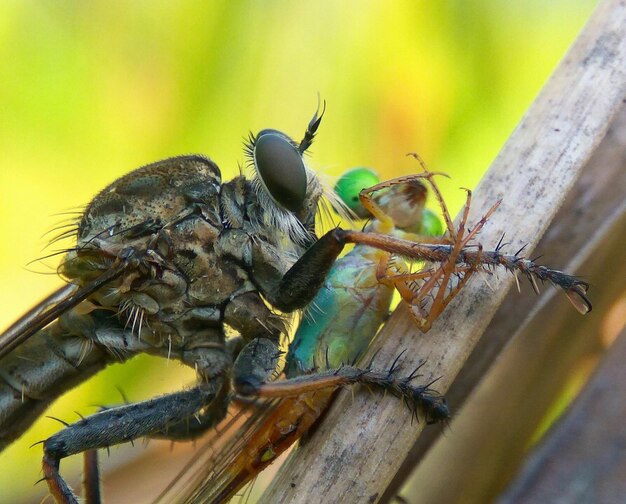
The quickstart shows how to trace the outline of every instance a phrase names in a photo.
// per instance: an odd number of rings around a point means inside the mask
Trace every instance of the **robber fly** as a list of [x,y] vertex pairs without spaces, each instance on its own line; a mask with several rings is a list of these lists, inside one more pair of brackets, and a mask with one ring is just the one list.
[[[315,233],[315,217],[333,195],[304,163],[302,156],[312,143],[323,114],[315,113],[299,143],[277,130],[266,129],[250,137],[245,149],[253,174],[250,180],[243,175],[223,183],[218,166],[206,157],[193,155],[171,158],[139,168],[109,185],[92,200],[76,225],[76,246],[69,249],[58,270],[68,283],[22,317],[0,337],[0,443],[5,446],[17,438],[48,405],[65,390],[88,378],[111,362],[123,362],[142,352],[180,361],[196,371],[198,381],[192,388],[137,403],[106,409],[66,427],[43,442],[43,472],[51,493],[60,502],[75,503],[78,499],[60,475],[60,461],[67,456],[145,437],[178,440],[195,438],[223,419],[232,396],[258,398],[290,396],[343,384],[364,383],[380,388],[380,373],[348,366],[283,381],[272,381],[279,357],[279,341],[286,331],[286,314],[306,306],[322,285],[330,268],[347,243],[360,243],[417,260],[446,264],[432,273],[433,277],[446,284],[455,270],[473,271],[484,263],[512,267],[563,288],[580,309],[589,310],[585,283],[559,272],[506,262],[502,254],[467,249],[466,243],[422,244],[383,234],[334,228],[318,239]],[[407,383],[400,395],[413,401],[423,393],[423,387]],[[418,279],[400,275],[391,280],[400,283]],[[431,316],[417,313],[427,329]]]

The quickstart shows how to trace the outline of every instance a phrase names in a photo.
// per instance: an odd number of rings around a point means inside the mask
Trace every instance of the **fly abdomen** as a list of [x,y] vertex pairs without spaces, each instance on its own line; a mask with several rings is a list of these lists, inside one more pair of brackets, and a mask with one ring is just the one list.
[[126,351],[111,350],[112,345],[120,344],[125,337],[123,328],[108,313],[97,311],[85,314],[78,307],[68,312],[0,360],[0,450],[18,438],[57,397],[95,374],[113,361],[124,361],[136,354],[133,348]]

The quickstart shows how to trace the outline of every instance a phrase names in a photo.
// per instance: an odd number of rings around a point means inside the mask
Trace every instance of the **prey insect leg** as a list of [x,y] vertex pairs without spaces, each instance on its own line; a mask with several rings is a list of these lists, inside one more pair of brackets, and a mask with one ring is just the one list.
[[[411,306],[411,314],[416,321],[420,330],[427,332],[431,327],[433,322],[464,286],[475,271],[480,266],[467,267],[457,264],[460,253],[476,235],[499,205],[498,201],[479,222],[466,235],[466,228],[471,202],[471,191],[467,191],[467,197],[458,229],[454,228],[449,212],[437,185],[433,179],[435,173],[429,171],[420,157],[416,154],[411,154],[421,165],[424,170],[422,177],[428,181],[439,203],[446,225],[448,233],[448,238],[440,239],[438,243],[451,243],[452,247],[449,256],[442,262],[440,267],[416,273],[403,273],[387,276],[406,302]],[[361,192],[361,200],[364,206],[373,213],[377,210],[373,204],[369,195],[373,191],[386,187],[399,181],[404,183],[407,176],[379,184]],[[432,301],[426,310],[422,305],[427,296],[432,296]],[[423,280],[418,288],[408,283]],[[452,282],[454,276],[458,277],[458,282]]]
[[[439,203],[446,226],[448,232],[452,241],[456,240],[456,231],[453,222],[442,194],[437,185],[433,181],[432,177],[426,178],[429,182],[436,198]],[[415,159],[416,159],[425,173],[431,173],[428,169],[423,159],[416,153],[407,154]]]
[[[405,185],[411,188],[411,184],[419,183],[419,179],[427,179],[432,186],[437,187],[432,180],[434,176],[439,175],[447,176],[446,174],[437,172],[431,172],[426,169],[424,173],[404,176],[391,179],[361,190],[359,196],[360,201],[363,207],[378,221],[377,228],[377,232],[388,234],[398,227],[389,211],[384,210],[374,199],[373,195],[378,191],[400,185]],[[427,236],[404,230],[403,235],[409,238],[422,243],[451,243],[450,238],[435,236]],[[445,210],[445,205],[439,195],[438,199]],[[452,230],[451,236],[454,236],[454,228],[448,228]]]
[[[450,288],[449,292],[447,292],[449,282],[453,274],[460,274],[459,266],[457,263],[457,259],[460,253],[469,243],[484,225],[495,210],[499,207],[500,202],[496,202],[474,227],[464,237],[471,201],[471,191],[467,190],[467,198],[457,236],[449,260],[443,263],[443,276],[435,297],[433,301],[431,309],[427,317],[427,326],[429,329],[433,322],[443,311],[453,298],[457,295],[467,282],[477,268],[466,268],[459,281]],[[483,248],[479,245],[479,256]]]

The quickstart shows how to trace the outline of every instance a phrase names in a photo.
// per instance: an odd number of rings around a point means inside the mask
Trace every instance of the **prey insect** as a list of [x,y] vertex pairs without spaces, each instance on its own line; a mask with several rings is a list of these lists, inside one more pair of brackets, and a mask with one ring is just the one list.
[[[459,266],[453,253],[438,267],[425,267],[417,273],[407,272],[407,265],[383,251],[359,243],[352,251],[335,262],[324,285],[307,309],[287,353],[284,376],[290,379],[355,363],[373,341],[390,308],[395,287],[410,304],[419,328],[425,332],[449,302],[459,291],[472,273],[485,267],[479,262]],[[278,400],[239,412],[220,434],[220,438],[230,435],[230,440],[213,454],[211,444],[206,445],[160,498],[161,502],[193,502],[216,503],[227,501],[298,440],[317,422],[332,400],[339,384],[326,389]],[[349,172],[338,182],[339,193],[349,206],[354,199],[359,204],[351,207],[361,217],[376,216],[366,230],[425,242],[432,241],[467,253],[468,241],[477,235],[488,216],[465,234],[467,207],[459,229],[453,228],[446,206],[431,173],[424,168],[424,174],[380,183],[367,172],[359,170]],[[427,384],[418,389],[421,393],[408,397],[400,390],[418,376],[419,368],[402,380],[397,380],[397,360],[386,374],[380,376],[379,387],[405,399],[416,417],[419,408],[427,423],[444,422],[450,417],[444,400]],[[441,234],[438,218],[425,208],[426,187],[421,180],[427,180],[438,200],[448,227],[446,239],[424,236]],[[364,179],[375,184],[357,195]],[[449,270],[453,273],[456,285],[448,285],[451,275],[445,275]],[[430,303],[430,313],[424,312],[427,299]],[[247,417],[241,426],[237,421],[247,413]],[[497,252],[488,252],[492,259]]]
[[[106,187],[87,207],[75,228],[77,244],[67,251],[58,272],[69,282],[13,324],[0,338],[0,447],[13,442],[58,395],[113,362],[123,362],[140,353],[178,360],[196,370],[197,382],[193,387],[142,402],[106,409],[66,427],[43,442],[43,472],[51,493],[58,502],[76,503],[78,498],[60,475],[60,462],[64,457],[145,437],[178,440],[195,438],[223,419],[232,396],[257,398],[290,396],[347,383],[377,384],[377,375],[348,366],[278,382],[272,381],[279,356],[278,346],[290,313],[309,304],[346,243],[360,243],[416,260],[459,265],[433,274],[446,291],[451,270],[470,271],[490,262],[520,269],[502,260],[502,254],[491,255],[456,244],[422,244],[379,233],[332,229],[318,239],[315,233],[315,217],[324,207],[324,198],[334,199],[302,159],[313,140],[323,115],[315,114],[299,144],[278,130],[263,130],[249,139],[246,151],[253,175],[222,182],[219,168],[210,159],[195,155],[172,158],[139,168]],[[547,268],[539,278],[550,280],[588,307],[585,283]],[[399,276],[388,280],[399,284],[420,279]],[[407,383],[404,396],[423,392]],[[528,267],[528,274],[537,276],[541,271]],[[236,335],[227,338],[227,327]]]

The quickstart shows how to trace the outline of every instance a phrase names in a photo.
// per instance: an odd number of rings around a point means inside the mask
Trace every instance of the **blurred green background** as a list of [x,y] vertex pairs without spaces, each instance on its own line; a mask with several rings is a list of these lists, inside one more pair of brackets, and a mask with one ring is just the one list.
[[[57,258],[25,265],[47,253],[44,233],[65,217],[57,214],[83,206],[101,187],[133,168],[172,155],[195,152],[208,154],[219,164],[226,180],[235,174],[243,161],[242,138],[250,131],[273,126],[299,139],[316,106],[318,92],[327,102],[327,109],[309,163],[332,179],[350,166],[374,166],[384,178],[418,171],[415,163],[404,154],[417,150],[432,169],[449,172],[453,180],[442,185],[453,212],[459,209],[464,195],[457,187],[474,187],[589,16],[596,2],[592,0],[353,1],[282,2],[258,1],[112,1],[4,1],[0,5],[0,304],[0,329],[61,283],[54,275]],[[60,400],[48,414],[70,421],[95,410],[95,405],[121,401],[116,384],[133,400],[164,390],[179,388],[190,379],[177,365],[142,361],[116,367]],[[45,485],[32,486],[40,477],[41,448],[28,446],[60,429],[57,423],[46,418],[0,456],[0,490],[3,502],[38,502]],[[66,472],[81,461],[62,464]]]

